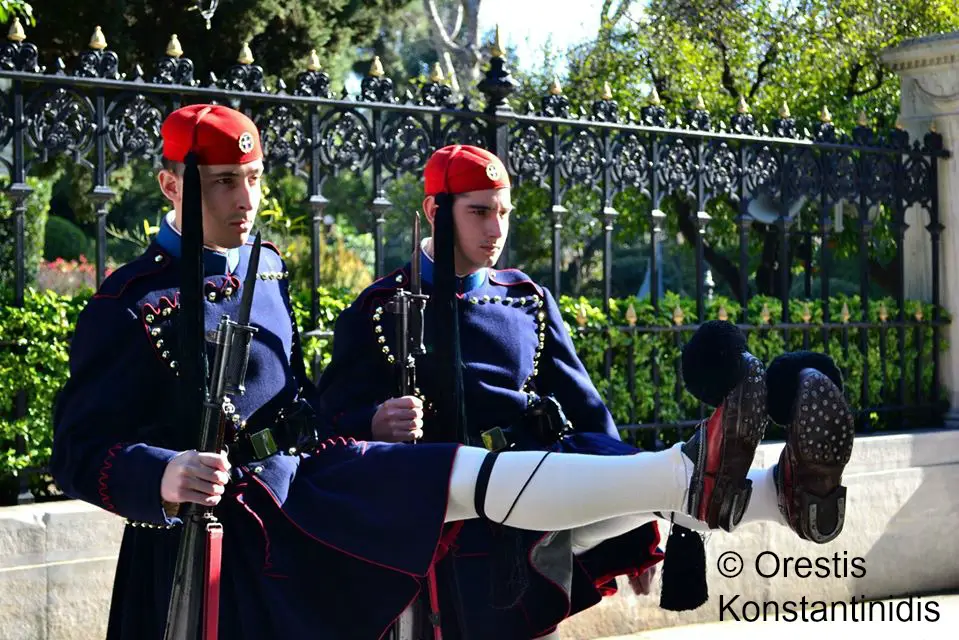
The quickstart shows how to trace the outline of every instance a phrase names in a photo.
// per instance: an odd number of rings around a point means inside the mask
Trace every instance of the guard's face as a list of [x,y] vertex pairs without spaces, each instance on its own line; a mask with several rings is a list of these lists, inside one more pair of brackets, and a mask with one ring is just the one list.
[[[509,220],[512,209],[510,188],[501,188],[464,193],[456,196],[453,207],[453,214],[455,229],[455,263],[457,275],[465,275],[486,267],[492,267],[497,261],[504,248],[509,228]],[[432,223],[435,213],[435,205],[431,196],[423,206],[432,214],[428,217]]]
[[[215,249],[227,249],[239,247],[247,242],[260,204],[263,164],[261,160],[240,165],[200,165],[200,173],[203,195],[203,223],[205,245]],[[182,229],[182,197],[183,181],[182,176],[163,171],[160,176],[161,189],[176,208],[177,227]]]

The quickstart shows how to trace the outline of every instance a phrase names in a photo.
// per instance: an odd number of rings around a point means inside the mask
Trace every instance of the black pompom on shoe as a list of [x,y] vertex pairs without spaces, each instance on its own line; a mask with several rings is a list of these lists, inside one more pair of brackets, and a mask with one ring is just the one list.
[[792,419],[795,402],[800,386],[800,373],[805,369],[815,369],[828,377],[841,392],[843,388],[842,374],[831,357],[822,353],[807,351],[797,351],[780,355],[768,366],[766,374],[767,400],[767,411],[770,418],[779,425],[788,425]]
[[744,377],[748,366],[742,355],[746,350],[746,338],[737,326],[727,321],[714,320],[703,323],[682,350],[682,374],[686,389],[697,399],[710,406],[717,407]]

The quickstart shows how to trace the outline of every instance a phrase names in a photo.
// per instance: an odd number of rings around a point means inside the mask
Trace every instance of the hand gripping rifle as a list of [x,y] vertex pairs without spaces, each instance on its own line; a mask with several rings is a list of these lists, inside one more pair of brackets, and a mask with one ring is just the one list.
[[[226,420],[235,422],[238,417],[230,396],[246,392],[244,384],[252,339],[257,329],[249,324],[261,246],[260,233],[256,235],[244,284],[237,321],[223,314],[212,337],[215,348],[212,371],[207,385],[203,305],[202,300],[202,219],[200,215],[184,215],[183,244],[184,278],[181,295],[184,351],[188,355],[181,373],[187,380],[184,387],[188,401],[203,398],[193,411],[188,404],[184,416],[200,414],[199,442],[194,441],[197,451],[218,453],[224,449]],[[179,515],[183,523],[167,616],[164,640],[216,640],[219,610],[220,567],[223,530],[211,507],[186,502]],[[195,165],[188,160],[184,183],[184,200],[189,192],[186,184]],[[185,423],[185,429],[196,422]]]

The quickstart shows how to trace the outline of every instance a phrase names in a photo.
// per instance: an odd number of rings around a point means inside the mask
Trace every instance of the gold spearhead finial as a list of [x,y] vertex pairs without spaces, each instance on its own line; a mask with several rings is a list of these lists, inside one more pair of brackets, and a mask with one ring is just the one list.
[[551,95],[562,95],[562,88],[558,77],[554,75],[554,78],[550,86],[549,91]]
[[244,65],[248,65],[253,63],[254,59],[252,52],[247,42],[243,42],[240,53],[239,54],[237,60],[238,63]]
[[831,114],[826,106],[824,104],[820,113],[820,120],[824,123],[832,123],[832,118]]
[[26,39],[25,32],[20,22],[18,17],[14,17],[14,20],[8,32],[8,39],[15,42],[21,42]]
[[316,72],[320,70],[321,66],[319,58],[317,53],[315,49],[311,49],[308,59],[307,64],[307,70],[312,72]]
[[626,312],[625,317],[629,326],[635,326],[637,321],[637,314],[634,307],[631,302]]
[[771,313],[768,307],[768,304],[764,304],[760,316],[763,324],[769,324],[771,316]]
[[804,323],[809,323],[812,317],[811,309],[810,305],[807,301],[803,306],[803,310],[802,317]]
[[844,323],[848,323],[851,315],[850,311],[846,302],[844,302],[840,313],[841,321]]
[[661,100],[655,85],[654,85],[650,93],[648,100],[651,106],[660,106]]
[[740,93],[739,102],[737,107],[737,111],[741,114],[749,113],[750,108],[743,95]]
[[868,126],[868,119],[867,115],[864,110],[859,113],[857,123],[858,125],[864,127]]
[[917,302],[916,307],[914,314],[915,319],[920,322],[923,320],[923,312],[921,304]]
[[183,51],[179,40],[177,34],[172,34],[171,38],[168,43],[166,50],[166,55],[171,57],[178,58],[182,56],[184,52]]
[[583,327],[587,322],[588,318],[587,318],[584,306],[580,305],[576,319],[578,326]]
[[704,101],[702,94],[698,92],[696,101],[694,105],[694,110],[704,111],[706,107]]
[[780,118],[785,119],[790,118],[790,113],[788,105],[786,101],[784,101],[779,111]]
[[494,40],[491,47],[491,55],[494,57],[503,57],[505,54],[505,50],[503,49],[500,34],[499,25],[497,24],[495,28],[495,33]]
[[107,43],[100,26],[97,25],[89,43],[89,47],[94,50],[102,50],[107,47]]
[[673,311],[672,317],[674,322],[677,326],[683,324],[684,318],[684,312],[678,304]]
[[442,68],[438,61],[434,63],[432,68],[430,77],[430,81],[434,83],[442,83],[445,78]]
[[933,133],[937,132],[935,120],[934,120],[930,122],[929,131]]
[[888,318],[888,311],[885,305],[884,301],[881,301],[879,309],[878,314],[880,321],[884,323]]
[[601,98],[604,100],[611,100],[613,98],[611,88],[608,81],[604,81],[603,89]]
[[899,117],[898,115],[894,127],[898,130],[903,130],[904,128],[904,123],[903,123],[901,115]]
[[385,75],[384,69],[381,61],[379,56],[375,56],[370,68],[368,75],[372,77],[381,77]]
[[722,321],[728,320],[728,313],[724,305],[721,305],[718,311],[718,319]]

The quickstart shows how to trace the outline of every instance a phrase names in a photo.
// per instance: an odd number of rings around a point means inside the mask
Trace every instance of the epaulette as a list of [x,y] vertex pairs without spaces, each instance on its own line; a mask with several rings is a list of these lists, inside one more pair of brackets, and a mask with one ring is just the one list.
[[489,269],[489,282],[504,286],[512,286],[527,285],[533,289],[539,296],[544,296],[543,288],[534,281],[526,274],[518,269],[509,269],[499,270]]
[[161,249],[152,245],[148,250],[135,259],[119,268],[104,279],[93,298],[120,298],[132,284],[145,278],[157,275],[165,270],[172,262],[171,257]]
[[354,303],[356,309],[361,310],[368,309],[373,303],[384,295],[388,295],[407,283],[409,278],[409,274],[406,267],[401,267],[375,281],[360,293]]

